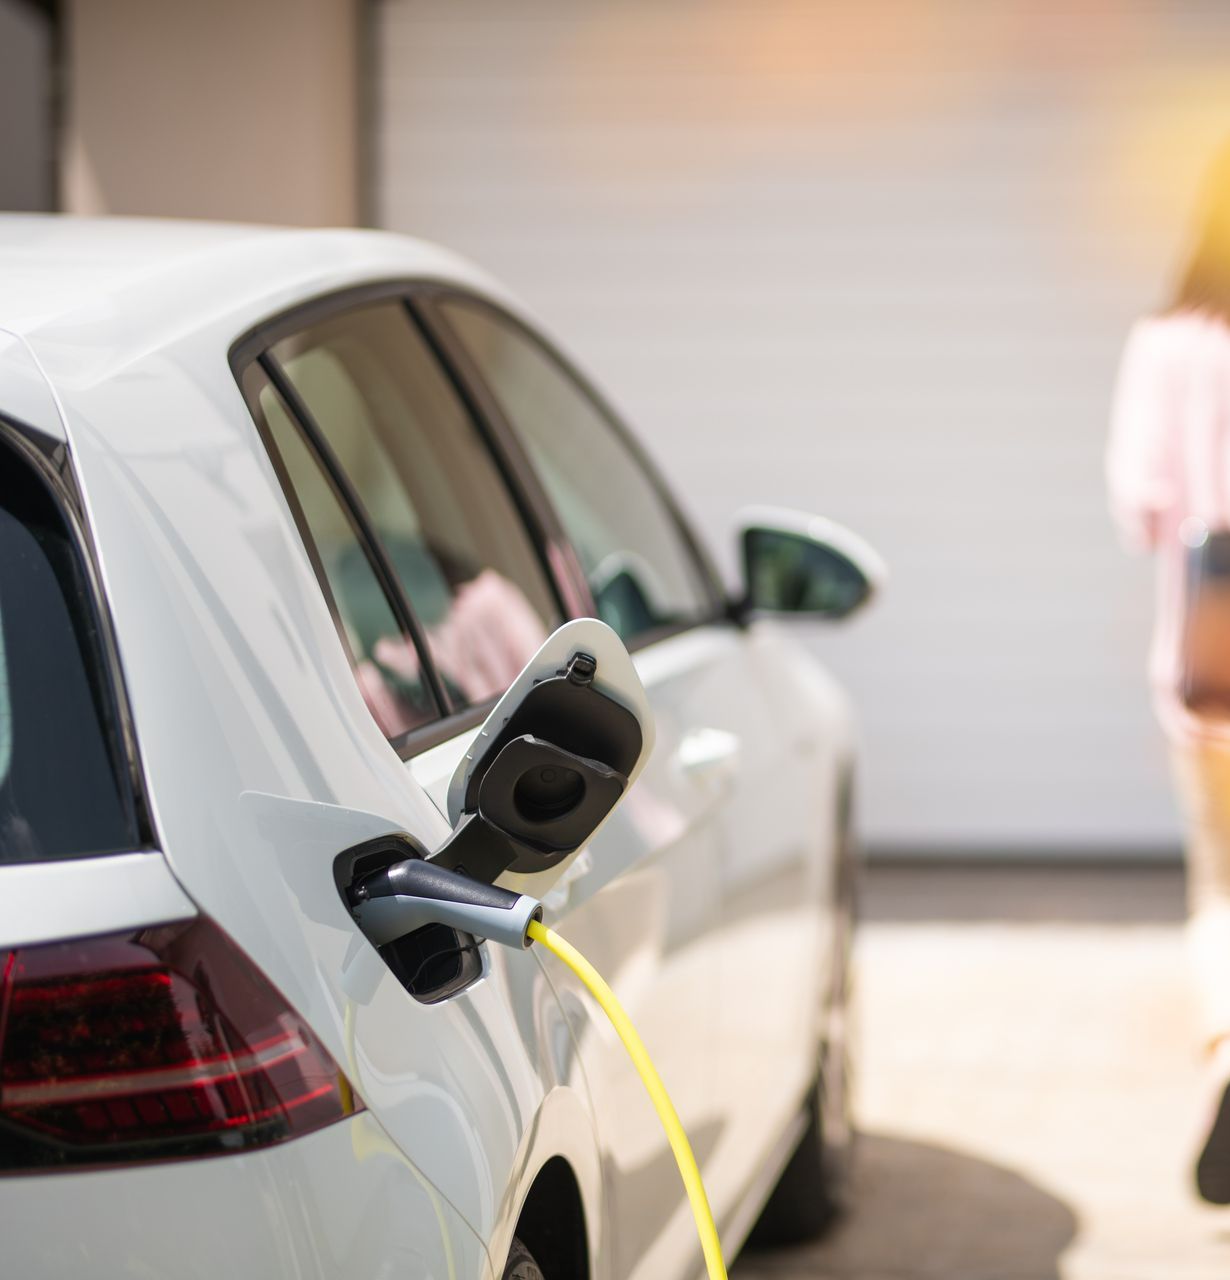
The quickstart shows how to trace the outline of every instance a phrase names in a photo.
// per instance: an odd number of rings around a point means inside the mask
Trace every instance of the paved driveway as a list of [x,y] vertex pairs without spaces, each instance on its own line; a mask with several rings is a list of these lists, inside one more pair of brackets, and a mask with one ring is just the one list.
[[1188,1150],[1200,1083],[1182,950],[1182,883],[1177,870],[968,869],[878,867],[869,878],[866,917],[859,950],[863,1059],[859,1110],[865,1139],[857,1182],[857,1209],[825,1244],[780,1254],[745,1255],[732,1273],[741,1280],[1230,1280],[1230,1213],[1204,1208],[1188,1190]]

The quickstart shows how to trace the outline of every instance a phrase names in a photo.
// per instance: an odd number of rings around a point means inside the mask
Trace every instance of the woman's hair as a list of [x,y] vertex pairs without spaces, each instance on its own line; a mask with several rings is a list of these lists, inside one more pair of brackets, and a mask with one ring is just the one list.
[[1192,310],[1204,311],[1230,323],[1230,144],[1220,152],[1208,176],[1205,189],[1200,221],[1197,226],[1196,241],[1170,306],[1171,311]]

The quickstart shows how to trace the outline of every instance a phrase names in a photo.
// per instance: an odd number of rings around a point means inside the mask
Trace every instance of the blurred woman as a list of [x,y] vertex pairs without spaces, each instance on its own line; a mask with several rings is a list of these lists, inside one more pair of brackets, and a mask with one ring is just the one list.
[[1214,166],[1195,243],[1173,298],[1164,311],[1137,322],[1128,339],[1117,384],[1108,455],[1108,478],[1112,511],[1127,543],[1158,555],[1158,591],[1151,674],[1158,714],[1170,744],[1175,779],[1186,822],[1190,945],[1200,1005],[1210,1080],[1208,1110],[1196,1165],[1196,1185],[1206,1201],[1230,1204],[1230,146]]

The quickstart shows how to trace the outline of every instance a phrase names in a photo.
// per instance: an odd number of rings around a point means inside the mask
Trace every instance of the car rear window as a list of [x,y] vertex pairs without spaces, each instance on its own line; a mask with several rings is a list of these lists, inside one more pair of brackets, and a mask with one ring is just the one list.
[[136,848],[139,844],[135,809],[120,761],[113,702],[101,659],[98,630],[78,549],[54,498],[36,470],[0,438],[0,864],[77,857]]

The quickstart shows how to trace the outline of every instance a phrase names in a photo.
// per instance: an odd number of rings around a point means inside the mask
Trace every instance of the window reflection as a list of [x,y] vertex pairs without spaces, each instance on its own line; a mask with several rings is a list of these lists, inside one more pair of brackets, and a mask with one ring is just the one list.
[[403,635],[392,608],[343,507],[315,457],[260,368],[252,365],[245,375],[245,388],[264,420],[283,469],[290,499],[310,544],[318,575],[328,590],[359,688],[371,713],[387,737],[397,737],[435,718],[440,712],[421,672],[412,641]]
[[[503,693],[560,618],[537,554],[487,446],[432,353],[399,301],[336,316],[276,345],[272,352],[303,400],[362,502],[425,634],[428,648],[450,702],[459,707],[482,703]],[[378,638],[367,652],[386,692],[392,679],[421,686],[418,654],[394,632]]]
[[659,490],[595,401],[544,348],[520,328],[486,306],[461,299],[449,299],[440,306],[523,440],[533,465],[581,559],[599,615],[628,643],[655,630],[697,622],[712,614],[713,605],[694,558]]

